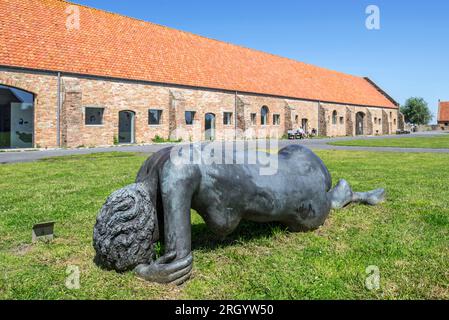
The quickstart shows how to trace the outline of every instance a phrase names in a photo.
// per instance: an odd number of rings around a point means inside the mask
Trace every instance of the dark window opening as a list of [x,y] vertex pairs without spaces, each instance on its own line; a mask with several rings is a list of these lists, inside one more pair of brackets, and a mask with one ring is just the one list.
[[162,110],[154,109],[150,109],[149,112],[149,124],[152,125],[160,125],[162,120]]
[[224,112],[223,117],[223,124],[226,125],[231,125],[232,123],[232,117],[233,113],[229,112]]
[[273,124],[276,125],[280,125],[280,115],[278,114],[274,114],[273,117]]
[[196,112],[194,111],[186,111],[185,114],[186,125],[193,125],[194,120]]
[[337,111],[333,111],[332,118],[332,124],[335,125],[337,124]]
[[104,108],[90,107],[86,107],[85,110],[85,124],[88,125],[102,125],[103,123]]
[[257,114],[255,113],[251,113],[251,125],[256,125]]
[[264,106],[261,109],[261,125],[268,125],[268,117],[269,111],[268,107]]

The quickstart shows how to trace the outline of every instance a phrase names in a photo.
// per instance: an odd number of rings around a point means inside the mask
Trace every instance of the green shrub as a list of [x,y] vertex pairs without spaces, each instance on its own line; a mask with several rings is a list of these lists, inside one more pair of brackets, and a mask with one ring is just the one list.
[[151,140],[155,143],[178,143],[182,142],[182,139],[174,140],[170,139],[166,139],[157,135]]

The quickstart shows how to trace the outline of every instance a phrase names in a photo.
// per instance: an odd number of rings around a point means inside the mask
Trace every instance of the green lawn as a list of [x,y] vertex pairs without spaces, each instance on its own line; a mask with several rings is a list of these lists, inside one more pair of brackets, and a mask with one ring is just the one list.
[[444,135],[427,137],[415,137],[392,139],[377,139],[358,140],[340,141],[329,143],[330,145],[339,146],[349,146],[372,147],[388,147],[411,148],[420,148],[443,149],[449,149],[449,134]]
[[8,132],[0,132],[0,148],[8,147],[9,149],[10,145],[10,133]]
[[[320,155],[329,167],[336,183],[338,178],[346,178],[358,191],[382,187],[388,188],[389,201],[377,207],[353,206],[333,212],[325,225],[316,232],[292,234],[279,225],[245,224],[227,240],[220,240],[210,234],[197,214],[193,214],[193,242],[195,263],[193,279],[182,287],[163,286],[142,281],[134,277],[132,273],[120,274],[101,270],[93,264],[92,233],[97,212],[110,192],[132,182],[137,171],[145,157],[139,154],[114,153],[51,159],[34,163],[1,165],[0,173],[0,299],[197,299],[201,298],[246,299],[374,299],[449,298],[449,209],[447,203],[449,196],[449,154],[409,154],[327,151],[319,151]],[[30,245],[31,228],[34,223],[49,220],[56,220],[56,240],[49,244]],[[372,265],[380,267],[381,290],[371,292],[365,288],[366,268]],[[66,270],[69,265],[79,266],[81,273],[81,289],[71,291],[65,287]]]

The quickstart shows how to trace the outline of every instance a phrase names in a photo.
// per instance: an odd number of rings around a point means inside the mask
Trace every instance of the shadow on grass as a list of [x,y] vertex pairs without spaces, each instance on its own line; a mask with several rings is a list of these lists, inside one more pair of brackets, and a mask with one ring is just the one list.
[[205,223],[192,225],[192,250],[200,250],[208,252],[216,250],[218,248],[222,248],[232,246],[242,242],[257,241],[257,240],[270,239],[280,232],[288,232],[287,227],[279,223],[258,223],[245,221],[241,223],[237,229],[231,234],[225,237],[221,237],[212,233]]

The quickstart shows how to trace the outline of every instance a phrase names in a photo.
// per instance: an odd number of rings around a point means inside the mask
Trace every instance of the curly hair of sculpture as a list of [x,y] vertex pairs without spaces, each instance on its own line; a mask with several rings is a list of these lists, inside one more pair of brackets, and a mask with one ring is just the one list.
[[155,208],[147,191],[140,184],[134,184],[117,191],[110,195],[100,212],[98,216],[96,225],[94,231],[94,247],[96,251],[95,261],[105,268],[115,270],[122,272],[132,269],[138,265],[150,261],[154,258],[154,245],[159,239]]
[[[193,260],[191,249],[191,229],[190,210],[194,209],[200,214],[209,228],[221,237],[232,233],[243,220],[259,222],[279,222],[285,224],[292,232],[302,232],[316,229],[323,225],[332,209],[340,209],[351,203],[362,203],[374,206],[385,200],[385,189],[379,189],[368,192],[353,192],[350,186],[345,180],[340,180],[333,189],[331,175],[321,159],[310,150],[300,145],[291,145],[279,151],[277,158],[277,171],[271,175],[260,175],[260,164],[203,164],[182,164],[170,160],[172,148],[166,148],[154,154],[144,163],[139,172],[135,183],[115,192],[109,197],[98,215],[94,231],[93,243],[96,253],[95,261],[99,266],[120,272],[134,270],[139,277],[152,282],[182,284],[190,278],[192,272]],[[154,248],[159,239],[163,243],[164,253],[157,259]]]

